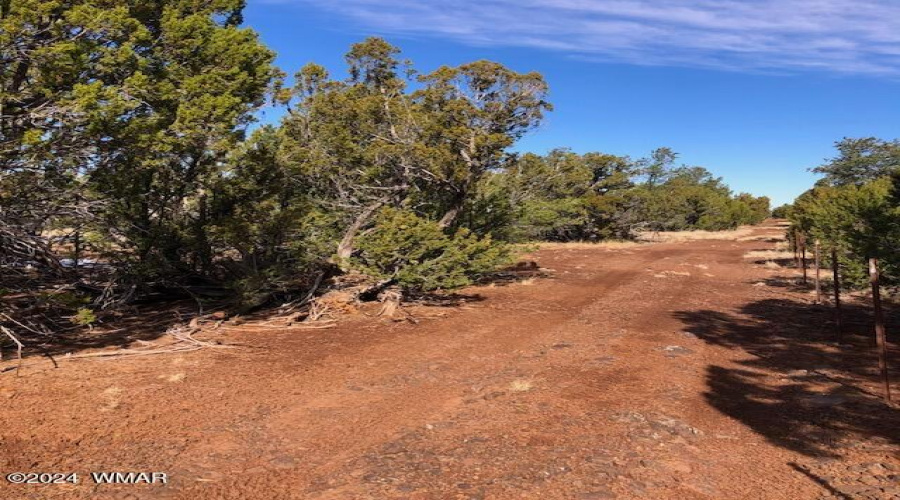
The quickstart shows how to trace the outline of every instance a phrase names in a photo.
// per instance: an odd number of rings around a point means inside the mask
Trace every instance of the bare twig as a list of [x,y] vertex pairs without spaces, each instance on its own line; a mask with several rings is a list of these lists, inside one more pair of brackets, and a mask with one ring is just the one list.
[[16,320],[8,315],[4,313],[0,313],[0,315],[10,321],[31,332],[40,335],[44,335],[45,333],[34,329]]

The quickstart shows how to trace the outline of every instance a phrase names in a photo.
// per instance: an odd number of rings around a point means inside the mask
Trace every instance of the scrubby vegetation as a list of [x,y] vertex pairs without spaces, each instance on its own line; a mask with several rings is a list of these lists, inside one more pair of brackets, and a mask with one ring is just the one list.
[[[864,138],[860,139],[845,139],[837,143],[838,155],[813,171],[825,175],[815,187],[804,193],[789,207],[784,210],[792,223],[790,235],[799,234],[811,242],[816,239],[828,250],[835,249],[843,275],[843,283],[850,288],[861,288],[867,285],[867,259],[879,258],[883,284],[893,286],[900,284],[900,251],[896,244],[900,236],[900,142]],[[830,262],[830,252],[826,252],[826,263]]]
[[769,215],[769,199],[742,193],[735,197],[724,183],[702,167],[675,166],[677,155],[667,147],[652,152],[649,158],[636,160],[602,153],[577,154],[567,149],[557,149],[544,156],[525,154],[512,160],[507,167],[492,174],[487,182],[485,198],[493,201],[492,214],[496,214],[491,229],[508,239],[517,240],[542,239],[558,241],[634,238],[636,231],[719,230],[760,222]]
[[[40,299],[20,307],[49,319],[64,314],[78,326],[96,322],[95,312],[151,296],[225,297],[244,309],[311,296],[326,278],[355,272],[369,279],[368,296],[393,287],[410,294],[460,287],[509,261],[505,243],[539,239],[559,241],[633,237],[640,230],[724,229],[761,221],[769,212],[768,199],[733,194],[723,182],[702,167],[676,166],[676,153],[664,147],[641,159],[557,149],[545,155],[513,153],[511,147],[550,111],[547,82],[537,73],[521,73],[487,60],[421,73],[386,41],[374,37],[354,45],[346,55],[346,77],[334,77],[323,67],[311,63],[298,71],[290,87],[254,31],[241,26],[242,0],[138,2],[25,0],[0,3],[0,255],[6,296],[76,295],[76,303]],[[266,105],[284,109],[281,123],[253,127],[256,112]]]

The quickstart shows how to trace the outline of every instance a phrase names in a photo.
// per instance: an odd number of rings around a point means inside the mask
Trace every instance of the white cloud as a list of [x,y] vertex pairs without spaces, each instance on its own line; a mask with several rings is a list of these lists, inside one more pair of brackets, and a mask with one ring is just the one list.
[[308,4],[352,19],[365,28],[379,33],[413,35],[447,38],[474,45],[528,47],[562,52],[576,57],[635,64],[704,67],[744,71],[781,71],[816,70],[840,73],[897,76],[900,72],[900,3],[895,0],[443,0],[267,0]]

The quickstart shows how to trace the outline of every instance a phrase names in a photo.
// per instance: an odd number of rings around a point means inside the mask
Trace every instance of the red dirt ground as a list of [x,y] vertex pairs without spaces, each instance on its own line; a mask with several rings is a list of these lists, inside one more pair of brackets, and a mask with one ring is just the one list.
[[[515,285],[471,288],[462,306],[414,308],[419,324],[381,320],[358,314],[331,330],[263,329],[250,324],[224,329],[219,340],[239,348],[130,358],[30,364],[18,377],[13,371],[0,374],[0,472],[79,472],[80,485],[12,485],[0,479],[0,498],[7,499],[476,499],[754,499],[900,499],[900,411],[880,403],[866,309],[849,306],[852,346],[834,346],[828,307],[811,305],[809,292],[795,284],[796,270],[767,268],[742,257],[747,251],[771,248],[780,228],[762,227],[750,241],[713,240],[645,245],[626,249],[559,249],[537,252],[536,259],[551,276]],[[95,485],[87,473],[99,471],[160,471],[169,474],[167,485]]]

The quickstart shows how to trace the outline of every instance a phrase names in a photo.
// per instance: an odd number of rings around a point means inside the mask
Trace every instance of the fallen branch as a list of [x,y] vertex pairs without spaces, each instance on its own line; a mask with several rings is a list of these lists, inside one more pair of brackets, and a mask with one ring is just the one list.
[[75,355],[71,354],[63,357],[63,360],[105,357],[135,356],[161,354],[180,352],[186,352],[198,350],[203,346],[192,345],[180,347],[175,346],[165,349],[122,349],[111,352],[103,352],[79,354]]
[[[62,360],[74,360],[90,358],[136,356],[162,354],[167,354],[179,352],[188,352],[201,349],[201,346],[186,346],[182,347],[175,347],[167,349],[150,349],[146,350],[128,349],[122,349],[111,352],[103,352],[79,354],[69,354],[58,359]],[[39,363],[19,364],[24,367],[36,365]],[[11,370],[10,368],[0,370],[0,373]]]
[[[241,325],[239,329],[244,330],[262,329],[269,330],[274,329],[283,330],[306,329],[328,329],[338,327],[336,320],[325,320],[327,321],[315,322],[308,322],[294,323],[289,325],[265,323],[257,323],[246,325]],[[227,330],[235,327],[226,326],[222,328]]]
[[[16,370],[17,375],[18,375],[22,366],[23,360],[22,354],[22,350],[24,346],[20,340],[16,338],[12,331],[5,327],[0,326],[0,330],[10,338],[17,346],[17,352],[18,364]],[[2,351],[0,351],[0,361],[2,361]]]
[[305,296],[301,300],[285,304],[279,308],[281,312],[286,313],[292,312],[292,311],[309,303],[313,298],[318,289],[321,285],[326,275],[326,271],[320,271],[317,276],[312,286]]
[[8,315],[4,313],[0,313],[0,317],[1,316],[12,322],[29,331],[38,335],[46,335],[46,333],[39,331],[24,324],[20,322]]
[[202,331],[200,327],[196,326],[190,327],[186,330],[176,326],[168,329],[166,333],[176,339],[177,341],[184,342],[200,347],[223,348],[231,348],[231,346],[224,345],[211,342],[203,341],[194,338],[193,335]]

